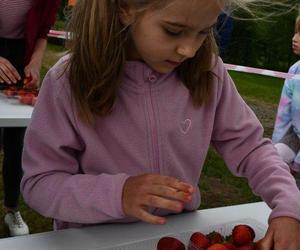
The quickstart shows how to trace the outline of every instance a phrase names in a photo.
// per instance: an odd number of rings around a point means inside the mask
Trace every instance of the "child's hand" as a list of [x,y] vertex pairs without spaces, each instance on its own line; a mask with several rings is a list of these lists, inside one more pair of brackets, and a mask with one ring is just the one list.
[[[262,250],[272,250],[270,249],[279,250],[300,250],[300,221],[289,217],[280,217],[272,219],[265,237],[262,241]],[[274,248],[271,247],[274,246]]]
[[17,81],[21,79],[21,78],[15,67],[5,58],[0,56],[0,82],[3,83],[5,83],[4,82],[9,84],[13,83],[17,83]]
[[122,200],[124,213],[129,216],[135,217],[143,221],[153,224],[163,224],[166,222],[165,218],[152,215],[148,210],[148,207],[165,209],[173,211],[178,213],[182,211],[185,203],[191,201],[194,190],[193,186],[182,182],[175,178],[153,174],[146,174],[128,178],[124,185]]

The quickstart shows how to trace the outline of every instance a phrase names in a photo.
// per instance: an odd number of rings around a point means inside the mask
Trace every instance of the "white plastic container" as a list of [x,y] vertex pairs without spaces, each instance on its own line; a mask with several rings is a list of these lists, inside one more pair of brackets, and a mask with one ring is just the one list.
[[[176,238],[185,244],[187,250],[188,243],[189,245],[189,240],[192,234],[198,230],[193,230],[191,231],[178,232],[178,234],[170,234],[162,236],[158,238],[149,239],[141,241],[133,242],[125,245],[115,246],[110,248],[106,248],[92,249],[95,250],[156,250],[158,241],[163,237],[167,236]],[[214,231],[221,233],[225,237],[231,235],[233,227],[240,224],[245,224],[251,226],[255,232],[255,237],[254,242],[264,237],[265,233],[266,233],[267,227],[254,219],[248,218],[244,219],[230,222],[225,224],[221,224],[212,226],[208,226],[207,228],[199,230],[202,234],[208,234]]]

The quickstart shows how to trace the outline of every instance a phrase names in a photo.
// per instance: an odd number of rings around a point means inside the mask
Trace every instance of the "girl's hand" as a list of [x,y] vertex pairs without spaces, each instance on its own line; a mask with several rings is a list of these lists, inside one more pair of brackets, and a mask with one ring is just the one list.
[[6,83],[10,84],[13,83],[17,83],[17,81],[21,79],[21,77],[14,66],[10,63],[10,61],[5,58],[0,56],[0,82],[2,83]]
[[32,62],[26,66],[24,70],[25,76],[24,84],[26,88],[34,88],[38,87],[38,85],[40,78],[40,70],[41,66],[39,64]]
[[123,193],[122,200],[124,213],[129,216],[137,218],[145,222],[153,224],[163,224],[167,221],[165,218],[153,215],[148,211],[149,207],[154,208],[158,208],[170,210],[178,213],[182,211],[185,203],[191,201],[194,190],[193,186],[182,182],[175,178],[153,174],[138,175],[140,176],[129,177],[125,183],[123,189]]
[[263,250],[272,250],[270,249],[279,250],[300,250],[300,221],[289,217],[279,217],[272,219],[265,237],[263,239],[261,245]]

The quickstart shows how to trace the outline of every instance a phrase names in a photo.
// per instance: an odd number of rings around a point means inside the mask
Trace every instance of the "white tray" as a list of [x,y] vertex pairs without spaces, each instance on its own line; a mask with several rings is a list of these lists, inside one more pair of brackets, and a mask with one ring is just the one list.
[[[178,232],[178,234],[170,234],[162,236],[158,238],[149,239],[142,241],[138,241],[126,244],[127,245],[121,245],[108,248],[104,248],[92,249],[93,250],[156,250],[157,244],[159,240],[163,237],[168,236],[176,238],[185,244],[187,247],[189,242],[190,237],[193,233],[197,231],[197,230]],[[254,242],[264,237],[265,233],[266,233],[267,227],[256,220],[249,218],[245,218],[245,219],[234,221],[224,224],[210,226],[204,229],[198,230],[203,233],[207,234],[213,231],[216,231],[220,233],[225,237],[231,234],[232,230],[235,225],[241,224],[245,224],[250,226],[254,229],[255,233],[255,237]]]

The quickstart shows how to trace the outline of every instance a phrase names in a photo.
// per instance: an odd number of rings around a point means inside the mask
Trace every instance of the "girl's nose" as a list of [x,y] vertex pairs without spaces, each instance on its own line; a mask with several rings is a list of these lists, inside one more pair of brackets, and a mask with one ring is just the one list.
[[199,48],[192,44],[183,44],[185,45],[181,45],[177,47],[177,50],[176,53],[185,58],[190,58],[194,57],[198,49]]
[[293,42],[295,42],[299,41],[299,37],[300,35],[297,33],[296,32],[292,39]]

